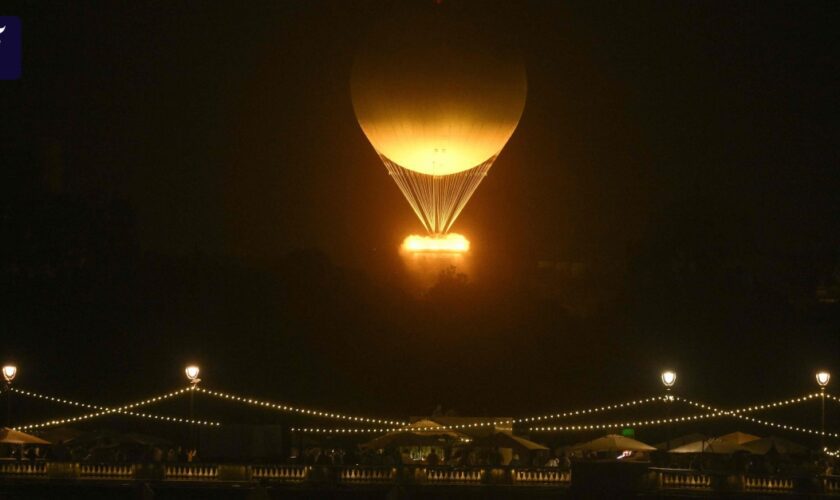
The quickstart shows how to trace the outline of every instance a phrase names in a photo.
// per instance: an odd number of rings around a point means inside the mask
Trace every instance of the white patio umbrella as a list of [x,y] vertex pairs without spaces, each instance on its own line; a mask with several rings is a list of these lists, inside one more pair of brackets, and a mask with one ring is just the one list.
[[0,443],[5,444],[10,444],[25,445],[29,444],[36,445],[47,445],[51,444],[47,441],[32,435],[11,429],[7,428],[2,428],[0,431]]
[[749,451],[748,449],[734,441],[723,440],[720,438],[714,438],[707,440],[701,440],[686,444],[669,450],[670,453],[686,454],[691,453],[731,454],[738,452]]
[[569,448],[572,450],[579,450],[597,452],[643,451],[655,451],[656,448],[642,442],[620,435],[610,434],[591,441],[575,445]]
[[768,453],[774,449],[780,454],[804,454],[808,452],[808,448],[802,445],[793,442],[786,439],[772,436],[744,443],[743,447],[755,454],[763,455]]

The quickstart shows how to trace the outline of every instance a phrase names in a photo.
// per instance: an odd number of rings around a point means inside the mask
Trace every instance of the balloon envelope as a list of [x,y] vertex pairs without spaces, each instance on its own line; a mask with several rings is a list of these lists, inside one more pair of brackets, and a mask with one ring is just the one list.
[[495,42],[492,36],[478,31],[468,22],[445,11],[432,8],[397,19],[375,30],[360,51],[353,68],[351,87],[353,105],[360,126],[428,230],[435,233],[447,231],[516,128],[524,109],[527,87],[524,66],[514,51]]
[[360,51],[353,69],[351,89],[356,116],[367,137],[378,152],[404,168],[430,175],[448,175],[473,168],[500,152],[516,128],[525,106],[526,83],[524,66],[510,49],[494,45],[491,37],[478,31],[457,16],[431,10],[424,15],[413,16],[403,25],[392,24],[374,31],[372,38]]

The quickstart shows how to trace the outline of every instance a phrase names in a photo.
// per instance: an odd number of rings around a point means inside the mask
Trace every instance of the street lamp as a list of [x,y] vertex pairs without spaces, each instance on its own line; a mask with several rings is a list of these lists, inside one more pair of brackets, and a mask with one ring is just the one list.
[[825,391],[830,379],[830,374],[826,371],[819,371],[815,377],[817,382],[820,387],[821,405],[821,433],[820,437],[821,447],[825,451]]
[[194,392],[198,384],[202,380],[198,378],[200,370],[198,366],[194,365],[190,365],[185,368],[185,373],[187,377],[191,384],[190,389],[190,420],[194,420]]
[[2,369],[3,377],[5,381],[6,391],[6,426],[11,427],[10,409],[11,405],[11,385],[17,373],[17,367],[14,365],[5,365]]
[[185,368],[185,375],[191,383],[190,390],[190,424],[190,437],[191,445],[195,448],[195,442],[194,431],[192,422],[194,419],[194,393],[198,383],[202,380],[198,378],[200,370],[198,366],[194,365],[190,365]]
[[666,445],[666,451],[670,451],[671,430],[670,415],[670,411],[671,407],[670,403],[674,401],[674,397],[670,393],[671,389],[675,384],[677,377],[676,373],[671,370],[664,370],[661,375],[661,381],[665,387],[666,393],[664,397],[664,400],[666,404],[667,438]]

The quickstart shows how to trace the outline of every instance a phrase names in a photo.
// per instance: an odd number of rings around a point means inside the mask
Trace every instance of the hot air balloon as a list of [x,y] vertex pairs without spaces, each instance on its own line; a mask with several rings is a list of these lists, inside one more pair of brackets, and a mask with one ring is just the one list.
[[351,79],[352,102],[359,125],[433,241],[429,243],[417,238],[404,244],[415,250],[464,250],[469,247],[465,239],[448,234],[455,221],[515,130],[524,109],[527,85],[524,67],[515,52],[505,47],[445,10],[437,9],[432,12],[412,13],[375,31],[356,58]]

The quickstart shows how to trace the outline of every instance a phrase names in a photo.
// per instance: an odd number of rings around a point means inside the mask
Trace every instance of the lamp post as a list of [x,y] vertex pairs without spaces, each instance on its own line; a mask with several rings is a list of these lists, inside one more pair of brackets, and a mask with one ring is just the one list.
[[[191,383],[190,390],[190,407],[189,412],[191,421],[194,420],[194,393],[198,383],[202,380],[198,378],[200,370],[198,366],[194,365],[190,365],[185,368],[185,375]],[[190,422],[190,436],[191,446],[195,447],[194,426]]]
[[17,367],[13,365],[5,365],[2,369],[3,377],[5,381],[6,403],[6,427],[11,427],[11,419],[10,415],[11,411],[11,386],[13,381],[17,374]]
[[[665,388],[665,393],[664,400],[666,404],[666,421],[670,418],[671,401],[673,403],[674,398],[670,391],[673,385],[675,384],[677,376],[675,372],[671,370],[667,370],[661,373],[661,380]],[[667,432],[666,451],[670,451],[671,431],[671,423],[667,422]]]
[[830,374],[826,371],[819,371],[815,377],[817,382],[820,387],[821,405],[821,431],[820,438],[821,448],[825,451],[825,391],[830,379]]

